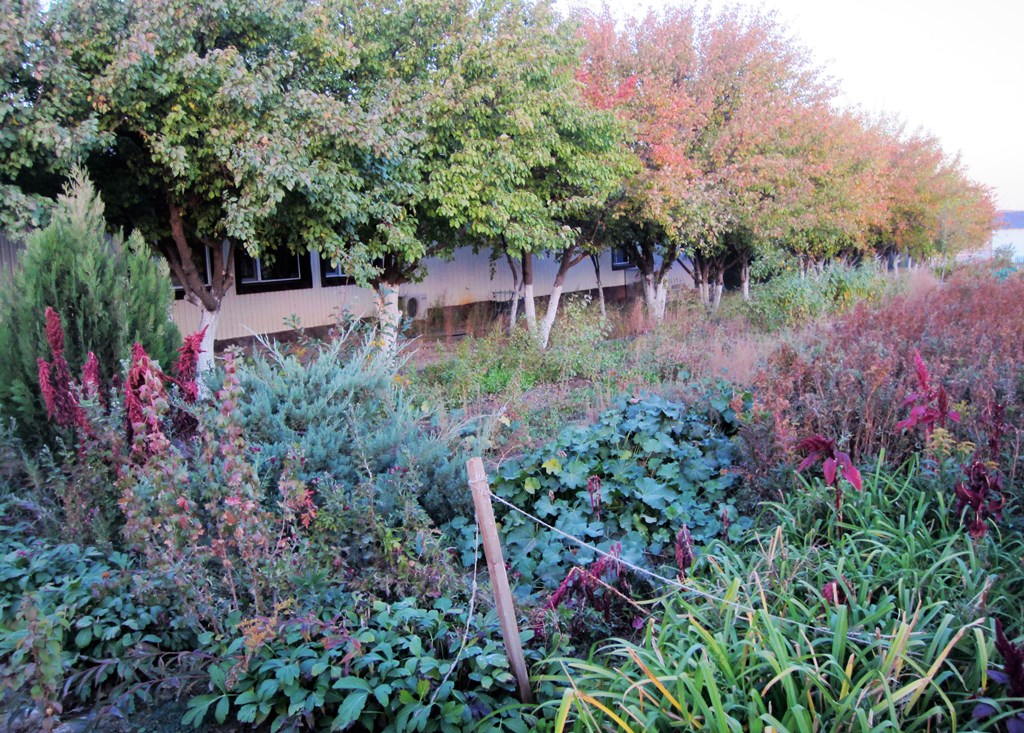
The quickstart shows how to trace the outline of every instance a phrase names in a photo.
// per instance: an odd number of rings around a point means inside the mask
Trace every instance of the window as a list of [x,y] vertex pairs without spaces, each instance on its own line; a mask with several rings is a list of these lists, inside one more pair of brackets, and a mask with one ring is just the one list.
[[321,287],[327,287],[341,285],[347,285],[353,283],[354,279],[343,271],[340,262],[338,265],[332,266],[329,260],[325,260],[322,256],[318,255],[319,259],[320,279]]
[[620,247],[613,247],[611,251],[611,264],[613,270],[623,270],[635,267],[630,262],[624,248]]
[[236,293],[243,294],[307,288],[311,287],[310,268],[308,258],[292,252],[277,252],[272,259],[254,258],[240,248],[235,254],[236,286]]
[[[192,249],[192,257],[193,263],[202,277],[203,284],[207,286],[211,285],[211,277],[212,267],[210,249],[204,246]],[[172,270],[171,277],[176,300],[180,300],[184,298],[185,294],[185,289]]]

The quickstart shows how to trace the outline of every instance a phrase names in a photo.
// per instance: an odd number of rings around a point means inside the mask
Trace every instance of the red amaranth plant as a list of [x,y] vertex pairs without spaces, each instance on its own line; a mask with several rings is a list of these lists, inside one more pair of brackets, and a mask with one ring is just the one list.
[[836,442],[819,435],[814,435],[799,442],[796,447],[799,452],[807,454],[797,468],[798,473],[821,460],[826,485],[835,487],[835,503],[838,521],[842,522],[842,504],[843,494],[839,477],[845,479],[858,491],[862,491],[862,479],[859,470],[854,466],[848,453],[838,450]]
[[42,358],[37,359],[39,382],[48,417],[61,427],[81,426],[83,420],[77,396],[74,391],[69,366],[64,355],[64,332],[59,314],[52,308],[48,306],[45,311],[46,327],[46,337],[52,353],[52,362],[47,362]]
[[202,351],[201,344],[207,328],[204,328],[184,338],[181,346],[178,351],[179,356],[174,366],[174,372],[175,380],[181,390],[182,396],[185,402],[190,404],[195,402],[198,396],[198,387],[196,379],[198,372],[198,360]]
[[[1006,635],[1000,620],[995,619],[995,647],[1003,659],[1003,670],[989,669],[987,673],[989,678],[1006,688],[1006,697],[1017,699],[1024,698],[1024,646],[1011,642]],[[1024,733],[1024,710],[1004,720],[1006,733]],[[996,714],[996,708],[989,703],[981,702],[976,705],[972,712],[972,719],[982,720]]]
[[544,606],[545,611],[554,611],[564,602],[574,595],[580,596],[584,601],[607,616],[611,607],[610,599],[607,594],[599,596],[595,592],[598,587],[610,588],[610,583],[620,578],[621,564],[618,558],[621,552],[621,544],[615,543],[610,549],[608,554],[600,557],[586,568],[578,567],[572,568]]
[[959,422],[960,416],[956,411],[951,409],[945,388],[941,384],[937,387],[932,386],[928,370],[919,352],[915,350],[913,358],[918,384],[918,390],[909,394],[903,402],[903,407],[912,406],[909,416],[896,424],[895,428],[898,432],[919,426],[923,427],[926,439],[930,436],[935,427],[946,428],[948,422]]
[[83,392],[87,397],[97,399],[102,402],[102,393],[99,363],[97,358],[94,353],[90,350],[82,370],[82,384]]
[[168,407],[166,391],[161,373],[149,357],[142,345],[136,341],[132,348],[131,364],[124,387],[128,442],[132,444],[132,450],[135,455],[151,455],[161,452],[167,439],[164,435],[160,423],[161,417]]
[[982,460],[975,460],[971,465],[965,467],[967,476],[965,480],[958,482],[955,487],[957,502],[956,512],[966,523],[967,530],[972,538],[979,539],[987,533],[987,520],[991,519],[998,522],[1002,520],[1002,510],[1006,502],[1005,498],[1002,494],[1003,484],[1002,476]]
[[694,550],[694,544],[687,526],[684,524],[677,534],[675,546],[675,554],[678,570],[678,578],[681,583],[685,582],[689,568],[691,567],[695,557]]

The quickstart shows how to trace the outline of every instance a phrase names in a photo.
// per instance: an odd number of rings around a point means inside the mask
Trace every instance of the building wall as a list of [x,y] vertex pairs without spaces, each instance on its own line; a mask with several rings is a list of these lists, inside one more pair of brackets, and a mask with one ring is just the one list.
[[[372,290],[351,285],[321,287],[317,258],[312,257],[312,288],[239,295],[232,289],[225,297],[217,330],[217,339],[231,339],[290,330],[289,322],[297,321],[304,327],[331,325],[345,310],[358,317],[372,316],[374,309]],[[401,296],[425,296],[429,307],[466,305],[474,302],[504,300],[511,296],[512,277],[504,258],[495,262],[492,278],[489,252],[474,253],[471,248],[461,248],[450,262],[433,258],[426,260],[427,277],[421,282],[401,285]],[[627,286],[639,282],[636,269],[613,270],[610,251],[601,256],[602,282],[606,288]],[[540,297],[549,295],[558,264],[554,259],[537,257],[534,266],[535,294]],[[594,270],[589,260],[584,260],[568,272],[565,293],[596,288]],[[195,306],[179,299],[175,304],[172,315],[184,334],[198,329],[200,310]],[[682,288],[692,284],[685,272],[676,263],[669,275],[669,287]]]

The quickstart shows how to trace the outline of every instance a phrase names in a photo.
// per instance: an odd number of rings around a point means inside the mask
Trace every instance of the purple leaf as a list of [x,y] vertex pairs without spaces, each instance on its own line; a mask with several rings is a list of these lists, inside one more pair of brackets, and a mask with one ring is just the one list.
[[971,715],[974,720],[979,720],[991,716],[997,712],[995,707],[987,703],[977,703],[973,709]]
[[835,483],[837,467],[837,463],[835,459],[830,457],[823,462],[823,468],[826,484],[830,486]]

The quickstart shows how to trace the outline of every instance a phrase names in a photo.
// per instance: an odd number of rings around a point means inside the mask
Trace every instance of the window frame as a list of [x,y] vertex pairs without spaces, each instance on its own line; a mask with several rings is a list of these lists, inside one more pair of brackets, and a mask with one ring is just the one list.
[[[276,253],[279,262],[282,257],[294,256],[297,267],[298,277],[286,278],[262,279],[262,263],[260,258],[251,256],[243,248],[237,248],[235,255],[235,291],[238,295],[306,289],[311,288],[312,284],[310,258],[298,253],[287,251]],[[252,281],[243,280],[242,273],[242,268],[245,258],[252,260],[255,264],[259,279]]]
[[612,246],[610,252],[611,267],[613,271],[621,271],[631,269],[635,269],[636,266],[629,261],[625,248],[616,246]]
[[315,253],[318,259],[320,278],[320,286],[324,288],[350,285],[354,283],[354,279],[352,276],[340,271],[341,265],[338,265],[339,275],[329,274],[331,270],[335,269],[330,266],[329,260],[324,259],[320,253]]

